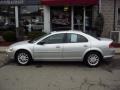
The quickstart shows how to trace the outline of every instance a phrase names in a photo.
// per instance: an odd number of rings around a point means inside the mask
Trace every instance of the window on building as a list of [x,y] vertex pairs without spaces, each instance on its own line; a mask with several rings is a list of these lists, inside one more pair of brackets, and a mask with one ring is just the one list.
[[117,22],[119,26],[120,24],[120,8],[118,8],[118,21]]
[[15,28],[15,7],[13,6],[0,6],[0,31],[10,30],[14,30]]
[[43,29],[43,20],[44,22],[43,17],[43,7],[39,5],[34,5],[30,6],[21,6],[20,11],[21,13],[20,14],[21,18],[20,16],[20,22],[21,26],[23,26],[25,30],[26,33],[33,31],[42,31]]
[[69,6],[61,7],[60,6],[56,7],[54,7],[54,6],[50,8],[51,23],[51,27],[52,31],[56,31],[65,30],[70,30],[71,28],[71,8]]
[[83,16],[84,18],[83,13],[83,7],[78,6],[74,6],[74,29],[79,30],[83,30]]
[[89,32],[91,30],[92,26],[92,20],[93,8],[92,6],[88,6],[87,8],[86,6],[86,18],[85,16],[86,21],[85,26],[87,31]]
[[[74,6],[74,29],[78,30],[82,30],[83,32],[83,26],[84,22],[83,24],[84,14],[84,7],[80,6]],[[85,28],[88,32],[91,28],[92,24],[92,8],[90,5],[89,7],[85,7],[85,15],[86,13],[85,20]]]

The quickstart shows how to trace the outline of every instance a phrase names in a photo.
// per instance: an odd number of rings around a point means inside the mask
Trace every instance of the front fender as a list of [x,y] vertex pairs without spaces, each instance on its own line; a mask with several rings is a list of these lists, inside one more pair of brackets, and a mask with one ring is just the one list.
[[16,53],[16,52],[20,50],[24,50],[28,51],[31,55],[33,58],[33,46],[31,47],[32,46],[23,47],[25,46],[17,47],[19,46],[15,47],[14,48],[14,57]]

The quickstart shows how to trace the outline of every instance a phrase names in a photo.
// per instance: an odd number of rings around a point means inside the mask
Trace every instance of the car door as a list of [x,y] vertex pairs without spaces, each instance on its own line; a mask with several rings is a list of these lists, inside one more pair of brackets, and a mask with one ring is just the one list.
[[89,48],[90,48],[90,44],[88,40],[88,39],[81,35],[72,33],[68,33],[67,36],[66,40],[66,44],[64,44],[63,49],[63,55],[64,59],[69,59],[67,60],[76,59],[81,59],[82,56],[85,51]]
[[34,46],[34,58],[37,59],[45,59],[47,60],[50,59],[48,60],[53,59],[51,60],[57,59],[61,59],[62,57],[63,44],[64,40],[64,33],[60,33],[62,34],[56,34],[49,36],[38,43]]

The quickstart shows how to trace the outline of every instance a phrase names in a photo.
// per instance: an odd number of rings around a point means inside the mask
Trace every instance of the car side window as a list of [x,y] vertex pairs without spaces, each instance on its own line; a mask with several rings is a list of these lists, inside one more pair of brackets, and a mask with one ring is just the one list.
[[67,43],[73,43],[84,42],[88,42],[88,41],[84,36],[77,34],[69,33],[71,34],[67,34]]
[[64,43],[64,33],[60,34],[56,34],[48,37],[41,41],[44,42],[46,43],[44,44],[51,44]]
[[88,39],[85,37],[81,35],[78,35],[77,39],[78,37],[78,42],[88,42]]

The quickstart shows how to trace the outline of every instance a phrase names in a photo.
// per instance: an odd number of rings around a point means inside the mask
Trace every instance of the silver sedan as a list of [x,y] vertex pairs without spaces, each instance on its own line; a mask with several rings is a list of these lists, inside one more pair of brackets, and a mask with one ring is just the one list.
[[36,61],[40,60],[41,61],[82,61],[89,66],[93,67],[98,66],[101,62],[103,60],[110,58],[112,58],[114,55],[113,41],[111,39],[103,38],[96,38],[84,33],[79,31],[61,31],[57,32],[52,32],[40,38],[40,37],[37,38],[33,40],[29,40],[20,42],[18,42],[10,46],[9,47],[7,50],[7,54],[10,59],[14,59],[16,60],[18,64],[24,65],[29,64],[32,60]]

